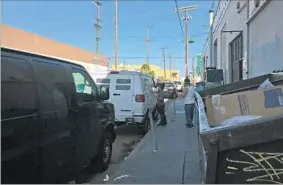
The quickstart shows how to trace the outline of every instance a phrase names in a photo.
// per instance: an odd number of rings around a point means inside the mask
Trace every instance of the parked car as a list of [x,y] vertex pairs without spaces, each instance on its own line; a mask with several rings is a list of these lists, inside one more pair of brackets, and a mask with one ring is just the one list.
[[176,88],[178,92],[182,92],[183,91],[183,87],[181,82],[179,81],[174,81],[175,85],[176,83]]
[[156,104],[157,98],[155,88],[155,83],[152,77],[139,72],[129,71],[111,71],[108,75],[101,85],[106,86],[105,81],[110,88],[110,96],[109,101],[113,103],[115,108],[115,119],[117,125],[125,124],[137,124],[140,128],[143,134],[147,132],[150,126],[150,122],[148,116],[151,111],[155,120],[157,117]]
[[58,182],[65,183],[72,178],[81,170],[86,166],[95,165],[102,170],[106,170],[111,160],[112,144],[115,140],[116,136],[114,128],[114,105],[103,100],[109,99],[109,91],[98,89],[96,85],[85,69],[80,65],[67,62],[62,60],[1,48],[1,96],[1,115],[2,113],[1,122],[1,171],[2,183],[11,183],[16,184],[29,183],[54,183]]
[[176,86],[174,82],[162,82],[160,83],[164,83],[164,94],[165,98],[172,98],[172,99],[177,97],[177,91]]

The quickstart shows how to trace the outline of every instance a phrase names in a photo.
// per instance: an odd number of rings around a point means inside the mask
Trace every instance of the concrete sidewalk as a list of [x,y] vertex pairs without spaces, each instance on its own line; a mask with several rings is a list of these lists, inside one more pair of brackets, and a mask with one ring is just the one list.
[[141,184],[189,184],[191,183],[198,184],[202,183],[201,176],[198,152],[197,137],[197,133],[195,129],[186,127],[185,122],[184,107],[182,99],[177,99],[175,104],[176,114],[174,117],[173,111],[174,103],[167,109],[167,113],[168,127],[155,127],[156,138],[158,143],[158,149],[155,153],[154,148],[153,135],[152,130],[148,133],[134,150],[124,161],[107,183],[112,184],[128,184],[132,183]]

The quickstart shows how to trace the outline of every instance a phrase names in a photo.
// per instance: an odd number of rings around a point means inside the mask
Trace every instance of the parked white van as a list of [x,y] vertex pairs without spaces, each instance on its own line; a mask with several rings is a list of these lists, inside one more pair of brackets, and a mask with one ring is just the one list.
[[125,123],[128,124],[138,124],[144,133],[148,131],[150,124],[148,117],[148,113],[151,112],[153,113],[153,118],[156,119],[157,115],[156,105],[157,97],[155,85],[155,82],[152,77],[141,73],[142,72],[128,71],[111,71],[105,79],[97,79],[97,84],[101,86],[110,87],[110,96],[109,100],[114,104],[115,110],[115,114],[116,124],[120,125]]

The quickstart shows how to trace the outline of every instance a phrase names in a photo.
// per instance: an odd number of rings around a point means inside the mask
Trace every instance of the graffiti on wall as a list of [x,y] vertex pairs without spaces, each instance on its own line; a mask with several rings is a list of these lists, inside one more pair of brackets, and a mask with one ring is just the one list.
[[229,150],[225,150],[218,153],[217,158],[217,166],[215,183],[218,184],[272,184],[283,183],[283,139],[278,139],[280,140],[275,140],[246,146],[239,148],[234,148]]
[[[283,153],[277,153],[255,152],[249,152],[244,150],[240,150],[240,152],[249,158],[251,160],[234,160],[227,157],[226,160],[228,165],[226,167],[225,174],[228,175],[234,175],[239,172],[251,173],[252,175],[248,178],[245,179],[247,183],[253,183],[251,182],[260,183],[277,183],[281,184],[283,179]],[[239,165],[243,167],[238,167]]]

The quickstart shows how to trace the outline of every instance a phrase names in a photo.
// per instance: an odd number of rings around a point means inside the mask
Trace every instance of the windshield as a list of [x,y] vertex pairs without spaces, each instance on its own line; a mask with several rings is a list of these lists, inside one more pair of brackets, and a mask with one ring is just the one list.
[[181,82],[177,81],[175,81],[176,86],[177,85],[181,85]]

